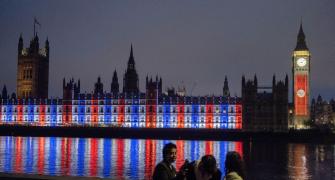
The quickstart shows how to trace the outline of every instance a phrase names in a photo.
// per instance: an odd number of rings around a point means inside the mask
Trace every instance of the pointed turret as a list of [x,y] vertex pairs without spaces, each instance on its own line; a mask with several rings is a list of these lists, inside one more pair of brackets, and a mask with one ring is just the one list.
[[21,33],[19,38],[18,49],[18,55],[21,55],[22,54],[23,46],[24,46],[23,43],[22,33]]
[[256,73],[254,76],[254,86],[255,84],[256,88],[258,83]]
[[6,85],[4,85],[2,92],[2,97],[3,99],[7,99],[8,98]]
[[123,92],[128,94],[126,95],[129,96],[137,94],[139,91],[139,85],[138,76],[135,67],[135,63],[133,53],[133,48],[131,44],[130,56],[128,62],[127,70],[126,71],[124,75],[123,84]]
[[230,97],[230,93],[228,83],[227,76],[225,76],[224,84],[223,89],[223,96],[226,97]]
[[308,48],[306,44],[304,31],[303,30],[302,24],[301,22],[299,32],[297,38],[297,42],[296,46],[295,51],[302,50],[308,50]]
[[273,88],[276,84],[276,77],[274,73],[272,82]]
[[133,47],[131,43],[130,57],[129,55],[128,66],[129,69],[134,69],[135,67],[135,63],[133,53]]
[[286,73],[285,80],[285,86],[288,90],[288,75]]
[[45,42],[46,56],[49,57],[49,45],[48,36]]
[[94,94],[97,95],[103,95],[103,82],[102,84],[101,80],[100,76],[99,76],[96,83],[95,82],[94,90]]
[[36,34],[32,40],[30,42],[29,52],[32,54],[38,54],[39,50],[39,39],[37,33]]
[[113,76],[111,86],[111,92],[113,95],[117,95],[119,92],[119,86],[117,74],[116,70],[115,69]]
[[65,76],[63,79],[63,88],[65,88]]

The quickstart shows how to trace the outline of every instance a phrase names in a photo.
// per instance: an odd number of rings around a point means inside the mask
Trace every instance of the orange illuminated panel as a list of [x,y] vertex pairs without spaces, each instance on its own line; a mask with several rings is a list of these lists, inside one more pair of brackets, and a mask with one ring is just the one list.
[[236,112],[235,119],[236,120],[235,127],[237,129],[242,129],[242,106],[240,105],[235,105]]
[[156,105],[154,104],[150,104],[146,105],[146,127],[149,128],[155,128],[156,126]]
[[40,111],[39,114],[40,112],[39,117],[39,124],[42,126],[46,125],[45,124],[45,105],[40,105],[39,109],[40,107]]
[[61,123],[64,125],[70,125],[70,124],[72,121],[72,105],[65,103],[63,106],[64,110],[63,108],[62,118],[63,122]]
[[184,128],[184,104],[178,104],[177,107],[177,127],[180,128]]
[[125,117],[125,100],[123,99],[119,99],[119,102],[118,109],[119,107],[118,112],[118,124],[119,126],[123,126],[124,125]]
[[207,104],[206,107],[206,121],[205,119],[206,128],[213,128],[213,104]]
[[304,115],[302,116],[308,115],[308,101],[307,97],[308,87],[308,79],[307,75],[295,75],[295,79],[294,84],[295,82],[294,89],[294,99],[295,115]]
[[98,122],[98,103],[97,99],[93,98],[92,97],[91,104],[91,119],[92,117],[91,121],[91,125],[96,126]]
[[22,124],[23,118],[23,106],[20,101],[17,106],[17,119],[19,124]]

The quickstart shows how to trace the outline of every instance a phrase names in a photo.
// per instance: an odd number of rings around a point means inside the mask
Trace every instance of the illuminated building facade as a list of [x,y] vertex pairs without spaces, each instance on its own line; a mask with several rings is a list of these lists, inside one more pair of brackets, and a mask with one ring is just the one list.
[[293,104],[294,128],[300,129],[305,128],[305,123],[309,118],[310,114],[309,110],[310,88],[310,65],[311,55],[309,50],[306,44],[304,31],[301,24],[300,27],[297,39],[297,43],[296,47],[293,52],[292,61],[293,86],[293,101],[292,99]]
[[30,42],[29,48],[24,48],[23,39],[21,34],[20,36],[18,46],[18,53],[17,76],[17,94],[18,98],[29,98],[27,97],[36,98],[48,98],[48,88],[49,66],[49,42],[47,38],[44,48],[39,48],[39,39],[37,33],[34,32],[34,38]]
[[[140,92],[138,88],[138,80],[133,53],[133,48],[131,47],[130,55],[127,69],[124,75],[124,81],[123,92],[119,92],[119,85],[116,71],[114,72],[111,85],[111,91],[106,94],[100,76],[94,86],[94,92],[87,94],[80,93],[80,79],[76,83],[72,78],[68,83],[64,77],[63,82],[63,99],[31,98],[10,98],[6,95],[1,99],[0,108],[0,124],[36,125],[37,126],[100,126],[121,127],[144,128],[210,128],[233,129],[242,129],[242,110],[241,99],[237,97],[222,96],[200,97],[180,95],[173,92],[168,94],[162,94],[162,79],[156,76],[156,79],[146,77],[146,89],[145,93]],[[228,82],[225,78],[225,91],[229,96]]]
[[92,94],[80,94],[78,98],[70,100],[52,99],[2,99],[0,106],[0,124],[36,125],[37,126],[99,126],[157,128],[209,128],[238,129],[242,129],[242,106],[239,98],[232,98],[226,99],[222,97],[184,97],[174,96],[172,97],[164,95],[154,99],[147,99],[143,93],[138,96],[134,96],[129,99],[120,94],[117,98],[112,98],[110,93],[99,96]]

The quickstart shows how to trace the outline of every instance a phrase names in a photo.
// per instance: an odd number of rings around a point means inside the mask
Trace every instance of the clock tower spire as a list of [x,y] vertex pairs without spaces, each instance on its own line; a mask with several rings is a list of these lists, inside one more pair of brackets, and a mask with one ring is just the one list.
[[309,50],[306,44],[305,35],[301,22],[297,38],[297,43],[292,56],[292,74],[293,83],[292,96],[294,119],[293,124],[294,128],[300,129],[307,128],[305,123],[309,118],[310,113],[309,111],[310,89],[310,65],[311,55]]
[[308,48],[306,44],[304,31],[303,30],[302,24],[301,22],[299,32],[297,38],[297,42],[296,46],[295,51],[303,50],[307,50],[308,52]]

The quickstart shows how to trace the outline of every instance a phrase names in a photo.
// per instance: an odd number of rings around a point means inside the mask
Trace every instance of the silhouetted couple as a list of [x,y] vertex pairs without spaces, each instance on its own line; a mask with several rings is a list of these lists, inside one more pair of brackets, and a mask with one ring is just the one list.
[[[206,180],[221,180],[222,173],[217,167],[217,165],[215,157],[211,155],[204,155],[200,161],[196,160],[189,163],[186,159],[178,173],[173,165],[173,163],[176,161],[177,149],[176,145],[172,143],[167,143],[163,148],[163,159],[160,163],[156,165],[153,175],[153,180]],[[228,152],[226,157],[225,168],[225,173],[224,180],[243,180],[244,174],[241,156],[236,152]]]

